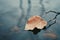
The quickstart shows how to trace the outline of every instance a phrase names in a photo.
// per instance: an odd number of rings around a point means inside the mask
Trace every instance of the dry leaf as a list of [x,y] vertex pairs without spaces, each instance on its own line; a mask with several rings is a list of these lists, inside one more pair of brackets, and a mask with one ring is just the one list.
[[28,19],[27,24],[26,22],[25,30],[33,30],[35,27],[39,29],[43,29],[47,24],[47,22],[39,16],[32,16],[32,17]]

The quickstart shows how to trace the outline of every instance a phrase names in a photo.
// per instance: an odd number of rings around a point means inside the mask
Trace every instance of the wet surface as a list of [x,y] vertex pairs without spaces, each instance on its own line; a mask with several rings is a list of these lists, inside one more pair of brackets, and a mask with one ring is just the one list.
[[[60,0],[0,0],[0,40],[60,40],[60,15],[58,13],[60,13]],[[47,27],[47,30],[42,30],[37,35],[35,35],[31,32],[30,31],[25,31],[25,30],[23,30],[27,21],[29,17],[30,18],[31,16],[38,15],[41,16],[42,18],[45,19],[46,21],[49,21],[47,26],[46,26]],[[18,28],[16,29],[16,28],[14,28],[14,26],[18,26]],[[47,15],[46,12],[51,11]],[[13,28],[13,31],[11,31],[11,28]],[[17,29],[19,28],[19,31]],[[50,26],[48,27],[49,24]],[[52,12],[53,10],[54,12]],[[51,19],[51,21],[49,21]],[[16,32],[17,30],[18,32]],[[54,13],[54,12],[56,12]],[[22,16],[21,16],[22,15]],[[51,24],[51,25],[50,24]],[[16,30],[15,30],[16,29]],[[53,33],[52,33],[53,32]]]

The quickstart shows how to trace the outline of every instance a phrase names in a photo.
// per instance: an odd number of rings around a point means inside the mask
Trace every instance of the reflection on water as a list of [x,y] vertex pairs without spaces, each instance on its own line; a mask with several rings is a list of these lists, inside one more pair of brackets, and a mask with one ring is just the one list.
[[[24,29],[27,19],[30,18],[31,16],[34,16],[34,15],[39,15],[42,17],[47,21],[55,17],[56,14],[50,13],[47,15],[45,14],[45,12],[49,11],[49,10],[52,10],[58,12],[60,11],[60,0],[0,0],[0,40],[5,40],[6,39],[6,40],[10,40],[11,39],[11,40],[25,40],[26,39],[26,40],[35,40],[35,38],[39,40],[45,40],[45,37],[44,36],[46,36],[46,39],[48,39],[49,40],[52,39],[52,38],[55,39],[57,37],[57,40],[60,40],[60,27],[59,26],[60,26],[60,15],[59,16],[57,16],[56,23],[47,29],[47,30],[53,30],[53,33],[45,33],[45,31],[42,30],[38,35],[35,37],[35,35],[32,34],[31,32],[22,30]],[[20,26],[18,28],[16,27],[14,28],[14,26]],[[47,37],[53,37],[49,39],[49,38],[47,38]],[[17,34],[16,31],[19,30]],[[53,21],[50,22],[50,25]],[[12,31],[10,30],[12,28]],[[14,32],[12,32],[13,30]],[[11,32],[11,34],[9,34]],[[43,36],[43,34],[45,35]],[[44,16],[43,13],[44,13]],[[46,3],[46,2],[48,2]],[[20,30],[20,29],[22,29]],[[39,36],[37,37],[37,36]],[[43,16],[42,15],[43,15]],[[15,29],[16,29],[16,30]],[[45,34],[44,33],[45,33]],[[54,34],[55,33],[55,34]]]

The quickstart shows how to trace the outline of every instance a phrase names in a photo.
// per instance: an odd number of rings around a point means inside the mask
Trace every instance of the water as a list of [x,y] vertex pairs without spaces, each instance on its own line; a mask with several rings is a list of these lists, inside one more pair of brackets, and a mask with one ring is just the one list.
[[[57,11],[58,12],[60,11],[60,0],[0,0],[0,40],[35,40],[35,38],[39,40],[53,40],[53,38],[50,38],[48,36],[44,36],[44,33],[46,33],[46,32],[49,33],[49,32],[53,34],[54,33],[56,35],[56,39],[54,39],[54,40],[60,40],[60,27],[59,26],[60,26],[60,15],[57,17],[57,19],[56,18],[57,22],[49,28],[47,29],[47,31],[42,30],[40,33],[38,33],[36,36],[30,32],[22,30],[24,29],[26,23],[28,18],[30,18],[31,16],[38,15],[45,19],[47,21],[53,18],[53,17],[55,17],[56,14],[53,13],[49,13],[48,15],[45,14],[45,12],[49,11],[49,10]],[[15,26],[19,26],[20,30],[17,34],[16,32],[11,32],[11,28]],[[21,16],[21,15],[23,15]],[[54,32],[52,33],[52,32]],[[11,33],[9,34],[9,33]],[[8,34],[8,35],[7,35]]]

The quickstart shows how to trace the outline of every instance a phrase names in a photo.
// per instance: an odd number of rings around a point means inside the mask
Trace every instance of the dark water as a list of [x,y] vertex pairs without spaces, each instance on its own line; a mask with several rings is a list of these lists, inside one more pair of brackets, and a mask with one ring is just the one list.
[[[49,21],[50,19],[53,19],[55,17],[56,14],[55,13],[50,13],[47,15],[45,14],[47,11],[52,10],[57,12],[60,12],[60,0],[0,0],[0,40],[60,40],[60,15],[57,16],[57,18],[56,18],[56,23],[46,30],[43,30],[36,35],[33,34],[32,32],[26,31],[23,30],[25,26],[26,22],[28,20],[28,18],[35,15],[38,15],[41,16],[43,19],[45,19],[46,21]],[[19,26],[19,31],[18,32],[14,31],[13,30],[11,31],[12,28],[16,26]],[[50,22],[50,24],[54,21]],[[48,35],[45,34],[48,34]],[[50,35],[48,36],[48,35]],[[49,25],[49,24],[48,24]]]

